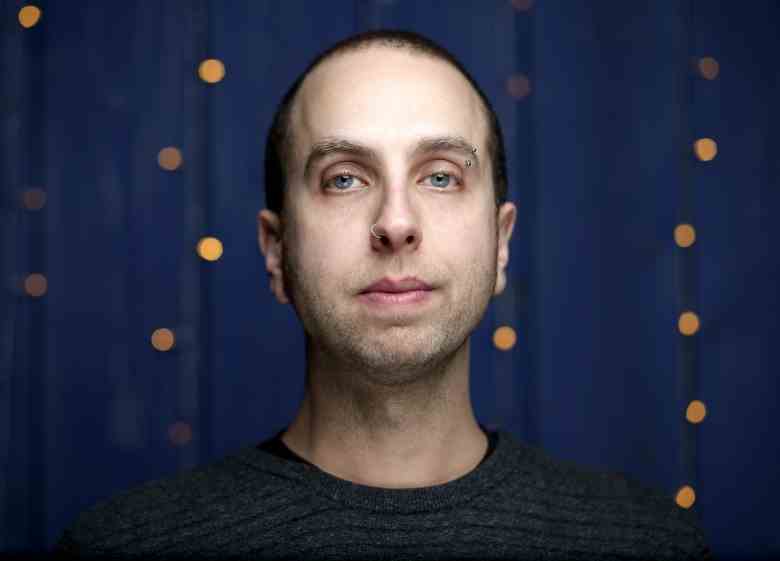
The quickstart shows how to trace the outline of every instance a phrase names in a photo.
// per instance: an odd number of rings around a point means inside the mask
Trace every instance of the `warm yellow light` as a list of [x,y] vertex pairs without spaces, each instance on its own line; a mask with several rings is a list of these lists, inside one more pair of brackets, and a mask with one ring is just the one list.
[[157,351],[164,352],[171,350],[175,344],[175,336],[172,330],[167,328],[158,328],[151,334],[151,344]]
[[718,152],[717,142],[710,138],[702,138],[695,141],[694,146],[694,151],[698,159],[702,161],[710,161],[714,159]]
[[26,5],[20,9],[18,13],[18,19],[23,28],[30,28],[36,25],[40,19],[42,14],[41,9],[34,5]]
[[515,74],[510,76],[506,83],[506,88],[509,95],[517,100],[525,99],[524,98],[531,94],[531,84],[529,78],[523,74]]
[[160,167],[165,170],[169,171],[173,171],[177,169],[181,166],[183,159],[181,152],[178,148],[171,146],[162,148],[159,152],[157,159]]
[[675,241],[679,247],[687,248],[694,244],[696,237],[696,233],[694,227],[689,224],[679,224],[674,231],[674,237]]
[[22,203],[25,209],[30,210],[40,210],[45,206],[47,197],[45,191],[37,188],[32,188],[24,191],[22,195]]
[[168,427],[168,437],[172,444],[176,446],[183,446],[187,444],[192,440],[193,432],[191,426],[187,423],[179,421],[172,424]]
[[700,329],[700,322],[697,314],[691,311],[686,311],[681,314],[678,321],[678,328],[681,334],[689,336],[694,334]]
[[679,489],[676,495],[675,500],[678,505],[683,508],[688,509],[692,507],[695,502],[696,498],[695,492],[693,488],[687,485],[685,485]]
[[223,63],[217,59],[206,59],[200,63],[198,73],[201,79],[206,82],[211,84],[219,82],[225,77],[225,68]]
[[198,242],[196,250],[199,256],[205,260],[210,261],[216,261],[222,256],[223,250],[223,246],[220,240],[214,237],[204,237]]
[[712,80],[716,79],[719,73],[719,64],[717,60],[711,57],[704,57],[699,60],[697,65],[699,73],[702,77],[708,80]]
[[692,400],[688,406],[686,412],[686,418],[689,422],[693,424],[697,424],[702,422],[706,416],[707,412],[706,407],[704,403],[698,400]]
[[494,345],[500,350],[507,351],[511,349],[516,343],[517,338],[515,330],[508,326],[503,326],[496,329],[493,336]]
[[47,291],[47,279],[43,274],[37,273],[32,273],[27,276],[24,281],[24,289],[25,293],[34,298],[38,298],[44,295]]

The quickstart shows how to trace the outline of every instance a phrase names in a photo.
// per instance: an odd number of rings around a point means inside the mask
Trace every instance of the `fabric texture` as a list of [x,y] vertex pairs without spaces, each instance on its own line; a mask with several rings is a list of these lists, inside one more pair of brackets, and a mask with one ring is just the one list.
[[140,486],[97,505],[80,515],[59,541],[55,552],[69,557],[136,558],[353,559],[468,559],[655,560],[710,559],[710,553],[694,513],[677,506],[672,498],[621,475],[591,471],[553,458],[502,430],[490,434],[494,447],[472,472],[442,485],[411,489],[385,489],[356,484],[331,475],[278,446],[281,441],[246,448],[211,465]]

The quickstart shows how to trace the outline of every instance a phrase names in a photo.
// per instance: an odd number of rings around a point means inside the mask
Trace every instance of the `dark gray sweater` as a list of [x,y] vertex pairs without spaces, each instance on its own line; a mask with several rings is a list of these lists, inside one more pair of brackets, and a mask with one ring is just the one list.
[[258,559],[469,559],[652,560],[709,558],[709,551],[693,513],[677,506],[672,499],[620,475],[591,472],[551,458],[541,451],[522,443],[505,431],[493,435],[494,450],[470,473],[446,484],[416,489],[383,489],[355,484],[328,474],[311,465],[251,447],[209,466],[141,486],[97,505],[81,515],[58,543],[57,551],[70,557],[76,555],[104,557],[135,556],[139,558],[223,558],[231,556]]

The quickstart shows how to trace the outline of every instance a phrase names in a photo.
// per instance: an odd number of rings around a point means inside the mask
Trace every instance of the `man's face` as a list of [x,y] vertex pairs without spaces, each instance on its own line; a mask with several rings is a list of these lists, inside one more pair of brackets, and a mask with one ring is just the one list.
[[[393,385],[413,380],[421,373],[439,365],[460,348],[483,316],[491,296],[502,290],[515,209],[509,202],[496,215],[489,157],[486,150],[487,124],[477,95],[459,72],[443,61],[397,49],[374,47],[329,58],[307,77],[296,100],[291,119],[294,146],[289,168],[283,234],[277,244],[267,239],[263,245],[277,298],[292,302],[321,361],[366,372],[377,384]],[[432,290],[393,296],[364,293],[372,284],[384,278],[394,282],[411,277],[426,283]],[[371,225],[380,238],[370,232]]]

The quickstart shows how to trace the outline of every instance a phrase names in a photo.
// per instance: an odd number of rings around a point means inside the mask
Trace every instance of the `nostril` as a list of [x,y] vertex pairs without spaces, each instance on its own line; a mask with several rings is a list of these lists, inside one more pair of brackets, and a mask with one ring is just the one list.
[[406,239],[406,242],[409,243],[413,243],[414,241],[414,237],[413,235],[409,235]]

